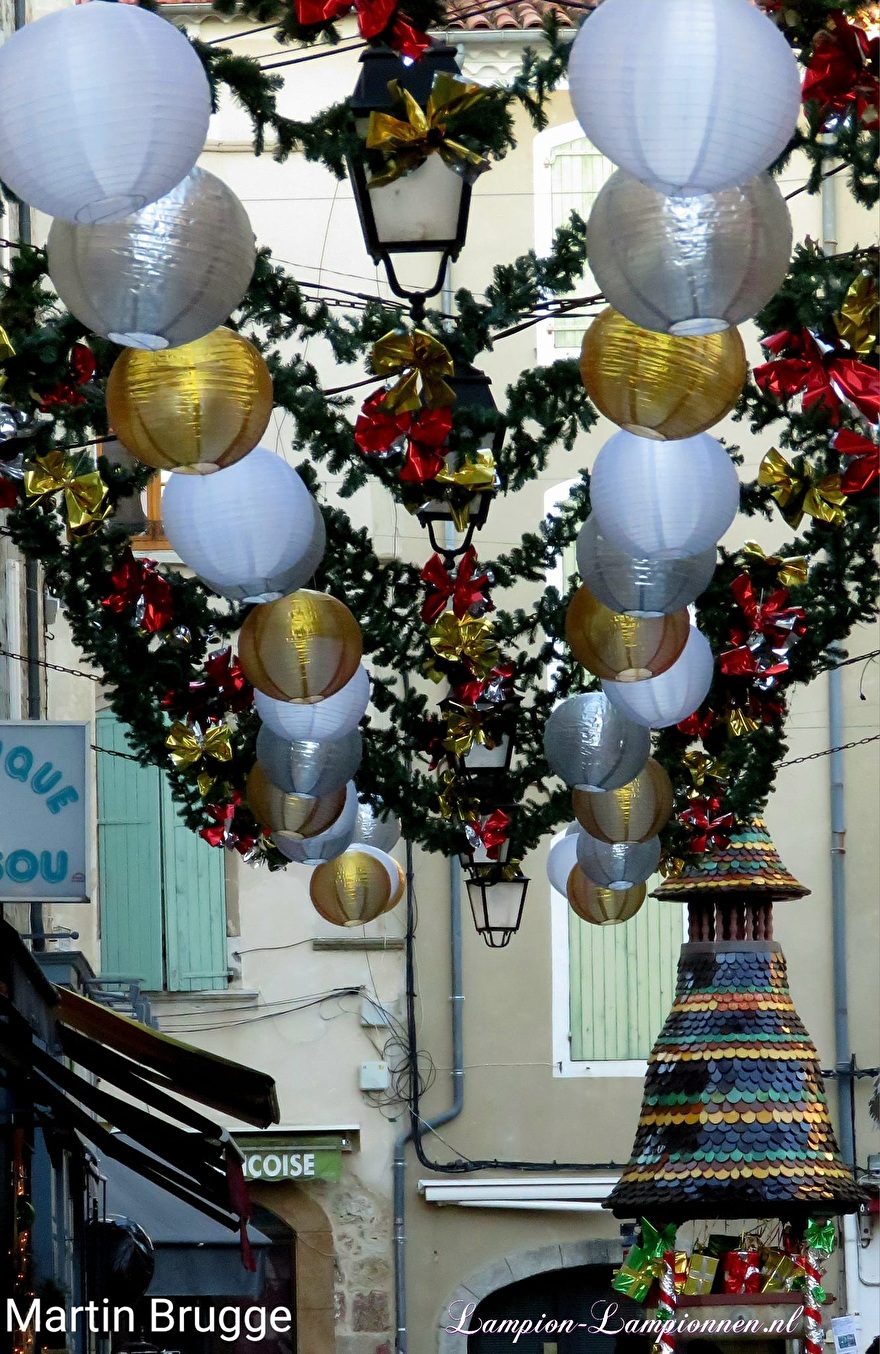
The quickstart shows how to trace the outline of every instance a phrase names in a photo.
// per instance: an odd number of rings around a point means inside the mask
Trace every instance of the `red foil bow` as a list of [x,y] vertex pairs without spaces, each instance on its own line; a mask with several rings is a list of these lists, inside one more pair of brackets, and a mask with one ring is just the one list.
[[878,78],[878,59],[880,55],[880,37],[870,37],[864,29],[848,21],[839,9],[829,15],[831,27],[820,30],[815,37],[802,88],[802,99],[805,104],[812,101],[819,105],[825,127],[839,116],[854,108],[857,119],[867,131],[878,127],[878,93],[880,89]]
[[387,457],[405,452],[405,461],[400,473],[400,481],[425,483],[434,479],[445,464],[442,452],[452,427],[452,413],[448,407],[432,409],[421,408],[415,416],[412,412],[388,413],[383,407],[387,391],[381,389],[368,397],[356,422],[354,433],[355,442],[365,455]]
[[229,802],[222,804],[214,804],[207,806],[207,813],[216,821],[211,826],[201,829],[199,835],[212,847],[228,847],[236,850],[244,856],[253,849],[256,839],[250,835],[239,835],[234,828],[234,819],[240,805],[242,796],[240,792],[234,791]]
[[477,550],[471,545],[462,557],[454,575],[435,552],[428,561],[419,576],[427,586],[428,594],[421,608],[421,618],[426,624],[436,620],[451,600],[455,616],[461,618],[468,614],[477,614],[494,608],[485,595],[485,590],[491,580],[486,572],[475,577],[477,561]]
[[507,840],[510,818],[502,809],[496,809],[485,818],[470,822],[464,825],[470,851],[474,851],[482,846],[492,860],[498,859],[500,849]]
[[702,715],[698,710],[678,723],[676,727],[681,733],[690,738],[704,739],[714,725],[716,717],[714,710],[709,709]]
[[134,613],[134,620],[138,627],[148,633],[156,633],[170,626],[173,615],[172,593],[168,580],[158,573],[156,561],[147,559],[140,561],[135,559],[130,548],[126,549],[111,577],[112,591],[101,601],[101,605],[115,615],[122,615],[131,609]]
[[775,589],[765,601],[758,601],[751,578],[743,573],[731,583],[731,593],[748,622],[748,628],[737,622],[731,628],[731,641],[735,647],[719,656],[719,668],[725,675],[757,677],[756,685],[763,690],[771,689],[780,675],[788,670],[788,651],[806,632],[805,614],[802,608],[784,606],[790,596],[786,588]]
[[775,354],[787,352],[793,355],[776,358],[754,368],[754,378],[760,388],[782,402],[801,394],[804,410],[821,403],[837,421],[842,399],[846,399],[857,411],[873,423],[880,417],[880,387],[876,369],[855,359],[835,356],[832,350],[823,352],[813,334],[806,328],[798,332],[784,331],[761,339],[762,346]]
[[867,490],[872,487],[875,494],[880,490],[880,446],[867,437],[859,433],[847,430],[838,431],[832,440],[833,446],[841,455],[852,458],[841,476],[841,490],[844,494],[853,495]]
[[[403,56],[416,61],[431,44],[427,34],[417,29],[398,15],[396,0],[354,0],[360,34],[367,41],[383,36],[388,45]],[[294,0],[297,21],[306,28],[334,23],[349,13],[352,7],[351,0]]]
[[513,664],[503,664],[495,667],[487,679],[476,679],[458,684],[451,691],[450,698],[454,703],[464,706],[490,706],[494,704],[506,704],[514,698],[512,684],[515,668]]
[[81,387],[93,380],[96,370],[96,364],[93,352],[83,343],[74,343],[70,355],[70,379],[59,383],[41,396],[40,411],[45,412],[58,405],[82,405],[87,399]]
[[204,677],[190,683],[186,692],[168,691],[161,701],[161,707],[176,717],[185,718],[189,723],[209,720],[221,720],[229,713],[238,713],[252,705],[253,688],[244,675],[237,657],[233,656],[230,646],[209,655],[204,662]]
[[696,829],[696,833],[691,841],[691,850],[698,855],[704,853],[710,845],[725,849],[729,844],[729,833],[734,830],[735,820],[731,813],[720,814],[721,802],[719,798],[695,798],[680,815],[680,821]]

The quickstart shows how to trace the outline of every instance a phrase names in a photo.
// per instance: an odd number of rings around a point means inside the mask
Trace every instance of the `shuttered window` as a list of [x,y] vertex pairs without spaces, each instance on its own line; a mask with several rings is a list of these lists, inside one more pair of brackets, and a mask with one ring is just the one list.
[[[549,154],[552,227],[554,231],[567,223],[572,212],[577,212],[584,220],[588,219],[593,203],[602,186],[614,171],[614,164],[597,151],[587,139],[581,136],[554,148]],[[563,316],[554,322],[554,347],[564,349],[579,348],[586,328],[590,322],[589,318],[567,318]],[[574,295],[592,295],[600,290],[589,270],[585,269],[582,281]]]
[[[98,752],[98,827],[102,976],[108,981],[137,981],[147,990],[191,991],[227,988],[224,852],[211,847],[184,825],[177,813],[167,780],[156,767],[142,767],[136,762]],[[98,746],[121,752],[130,752],[123,726],[109,710],[97,714]]]

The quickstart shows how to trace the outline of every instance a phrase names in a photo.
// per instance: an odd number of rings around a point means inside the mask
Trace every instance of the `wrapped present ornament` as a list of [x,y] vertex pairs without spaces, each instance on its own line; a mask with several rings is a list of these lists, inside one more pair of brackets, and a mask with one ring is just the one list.
[[690,1257],[683,1292],[687,1296],[711,1294],[719,1266],[719,1258],[702,1251],[695,1251]]
[[792,1283],[798,1271],[796,1258],[787,1252],[774,1248],[767,1248],[761,1254],[761,1292],[785,1292],[790,1291]]
[[750,1249],[742,1249],[726,1252],[721,1258],[723,1290],[725,1294],[738,1295],[747,1295],[759,1292],[761,1287],[760,1264],[759,1251]]
[[624,1258],[623,1263],[612,1279],[612,1288],[641,1303],[645,1301],[655,1280],[662,1276],[664,1269],[664,1257],[667,1251],[674,1251],[676,1228],[673,1223],[659,1231],[644,1217],[641,1221],[642,1244],[633,1246]]

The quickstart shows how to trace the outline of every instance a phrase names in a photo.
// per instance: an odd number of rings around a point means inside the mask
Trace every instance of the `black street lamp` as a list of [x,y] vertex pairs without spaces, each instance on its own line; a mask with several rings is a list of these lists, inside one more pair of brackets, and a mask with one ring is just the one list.
[[476,929],[490,948],[502,948],[507,946],[513,934],[519,931],[529,880],[521,874],[505,879],[501,865],[472,865],[468,869],[467,889]]
[[[472,185],[463,176],[447,166],[438,154],[429,154],[422,166],[384,186],[370,188],[363,160],[349,157],[347,162],[367,251],[376,263],[383,262],[393,293],[412,302],[413,319],[417,322],[423,317],[425,300],[441,291],[448,262],[458,257],[466,237]],[[454,46],[439,44],[428,49],[419,61],[407,64],[389,48],[368,47],[361,57],[362,69],[349,103],[358,133],[365,139],[371,112],[389,112],[394,105],[387,85],[395,79],[424,109],[430,95],[435,75],[441,71],[460,76]],[[396,276],[393,255],[428,252],[442,255],[434,285],[428,290],[413,292],[403,287]]]

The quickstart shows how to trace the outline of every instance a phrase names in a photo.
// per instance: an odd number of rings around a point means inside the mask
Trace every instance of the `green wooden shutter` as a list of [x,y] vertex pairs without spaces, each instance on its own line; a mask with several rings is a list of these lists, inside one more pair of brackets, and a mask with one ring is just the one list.
[[600,927],[586,923],[569,909],[571,1053],[573,1061],[644,1060],[649,1054],[673,1001],[678,957],[683,938],[682,906],[648,898],[636,917],[620,925]]
[[[136,761],[97,753],[99,888],[102,970],[107,979],[137,979],[144,988],[156,990],[163,986],[162,868],[160,846],[160,820],[159,769],[142,767]],[[97,742],[99,746],[130,754],[124,727],[108,709],[97,714]]]
[[[600,154],[585,137],[578,137],[555,148],[550,155],[551,195],[551,218],[554,231],[560,226],[566,224],[573,210],[586,220],[598,193],[615,168],[611,161]],[[554,322],[554,345],[558,348],[578,348],[590,319],[561,317]],[[572,295],[593,294],[600,290],[589,269],[585,268],[581,283]]]
[[225,989],[227,985],[224,851],[210,846],[182,822],[172,798],[168,781],[163,776],[161,810],[164,871],[166,988],[173,991]]

